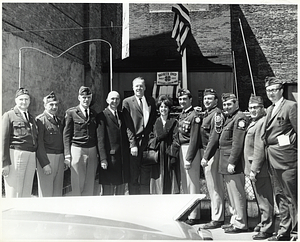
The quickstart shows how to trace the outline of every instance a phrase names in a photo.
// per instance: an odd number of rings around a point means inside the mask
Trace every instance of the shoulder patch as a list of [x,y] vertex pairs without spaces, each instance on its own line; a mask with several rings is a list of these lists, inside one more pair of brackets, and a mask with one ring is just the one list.
[[247,124],[246,120],[244,119],[239,119],[237,124],[237,128],[242,130],[246,130]]

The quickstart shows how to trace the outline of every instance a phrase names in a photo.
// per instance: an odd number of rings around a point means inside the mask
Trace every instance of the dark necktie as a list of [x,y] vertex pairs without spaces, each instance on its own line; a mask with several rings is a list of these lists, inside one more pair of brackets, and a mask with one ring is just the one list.
[[27,122],[29,122],[29,118],[28,117],[27,112],[24,112],[24,115]]
[[140,102],[139,104],[141,108],[143,114],[143,105],[142,98],[139,98]]
[[88,120],[88,110],[86,108],[85,111],[86,120]]
[[120,126],[119,120],[117,112],[118,111],[114,111],[114,115],[116,119],[118,126]]
[[58,124],[58,120],[57,116],[53,116],[55,122]]

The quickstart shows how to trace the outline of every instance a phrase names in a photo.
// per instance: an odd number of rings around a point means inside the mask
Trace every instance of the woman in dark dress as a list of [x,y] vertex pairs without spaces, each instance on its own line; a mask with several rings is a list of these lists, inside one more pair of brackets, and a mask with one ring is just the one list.
[[153,132],[150,134],[149,147],[155,149],[159,151],[159,156],[158,163],[152,166],[151,180],[150,185],[150,194],[171,194],[180,193],[180,172],[179,163],[177,158],[176,145],[173,144],[173,137],[176,132],[177,122],[175,118],[170,118],[170,112],[172,105],[172,101],[167,95],[163,95],[158,98],[157,105],[160,115],[157,119],[155,123],[153,128]]

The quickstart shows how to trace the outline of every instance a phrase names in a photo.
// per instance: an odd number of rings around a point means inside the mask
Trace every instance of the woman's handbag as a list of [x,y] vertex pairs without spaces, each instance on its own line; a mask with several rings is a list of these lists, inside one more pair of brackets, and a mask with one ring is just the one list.
[[158,151],[149,149],[147,151],[143,151],[143,164],[146,165],[153,165],[158,163]]

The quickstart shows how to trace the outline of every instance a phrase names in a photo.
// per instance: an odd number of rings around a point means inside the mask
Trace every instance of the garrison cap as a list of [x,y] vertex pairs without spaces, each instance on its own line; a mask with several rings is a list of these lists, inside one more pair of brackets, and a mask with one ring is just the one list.
[[43,98],[44,104],[46,104],[52,102],[58,102],[58,100],[54,92],[52,90],[51,93],[44,97],[44,100]]
[[92,93],[90,88],[89,87],[81,86],[79,90],[79,95],[91,95]]
[[26,89],[24,88],[20,88],[16,91],[15,98],[16,98],[21,95],[27,94],[26,95],[30,96],[29,93],[30,92]]
[[265,79],[265,87],[271,86],[272,85],[279,84],[281,87],[284,83],[283,82],[275,77],[268,77],[268,75]]
[[189,97],[193,97],[192,96],[189,90],[185,89],[186,88],[182,88],[178,90],[177,98],[178,97],[185,95],[188,95]]
[[253,94],[252,93],[249,100],[249,104],[254,104],[255,103],[263,106],[263,100],[261,96],[256,96]]
[[204,90],[204,92],[203,96],[210,95],[218,96],[217,95],[217,94],[215,90],[211,88],[208,88]]
[[232,93],[223,93],[221,98],[223,103],[224,102],[231,100],[237,100],[236,96]]

